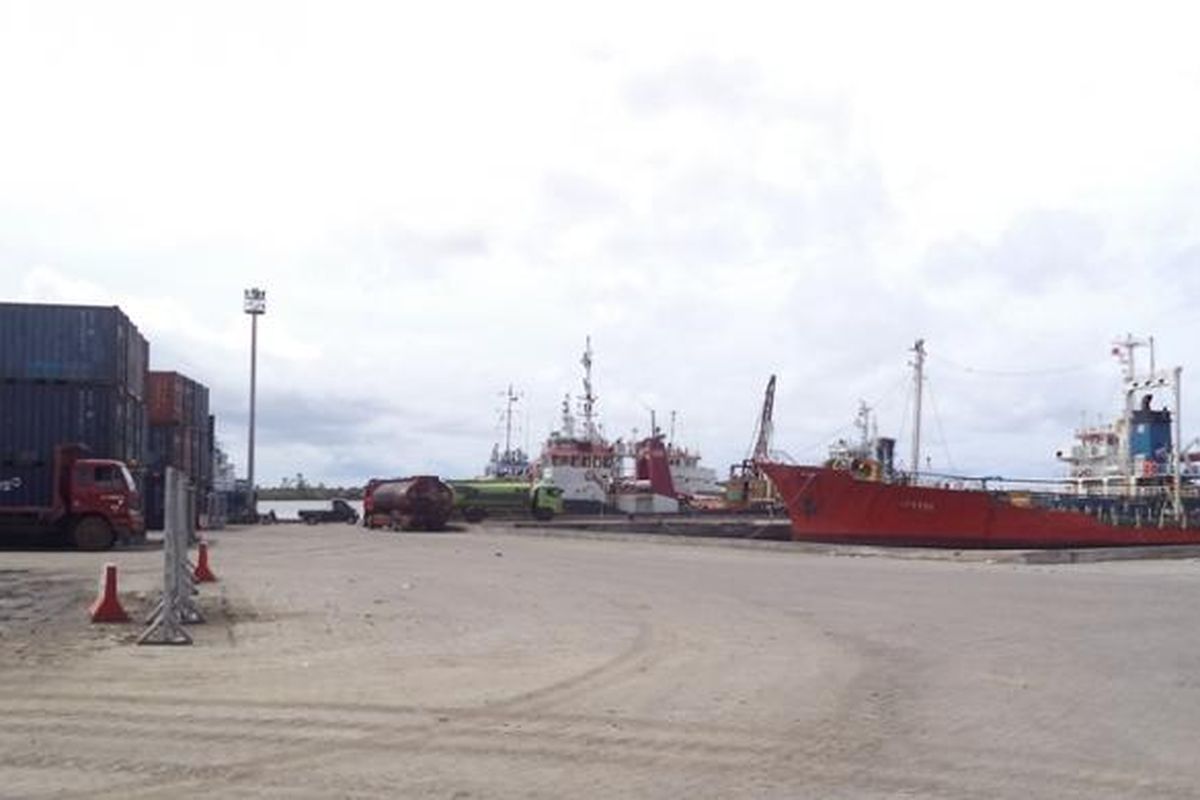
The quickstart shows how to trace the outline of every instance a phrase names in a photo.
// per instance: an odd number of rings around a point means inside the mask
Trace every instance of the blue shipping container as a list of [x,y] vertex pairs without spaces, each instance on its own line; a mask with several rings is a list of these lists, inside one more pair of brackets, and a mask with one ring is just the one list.
[[186,430],[183,426],[175,425],[150,425],[149,430],[146,463],[151,469],[160,470],[168,466],[187,471],[187,467],[184,446],[184,434]]
[[51,466],[55,447],[60,444],[81,443],[89,448],[91,457],[120,459],[135,470],[144,462],[146,429],[144,404],[115,387],[81,384],[0,382],[0,482],[9,488],[0,492],[0,506],[37,506],[49,504],[52,487]]
[[156,471],[151,471],[146,474],[142,489],[144,519],[148,530],[163,530],[165,518],[165,479],[163,473]]
[[122,387],[127,393],[138,399],[144,399],[149,348],[147,341],[124,313],[117,307],[0,303],[0,379],[21,381],[86,382]]

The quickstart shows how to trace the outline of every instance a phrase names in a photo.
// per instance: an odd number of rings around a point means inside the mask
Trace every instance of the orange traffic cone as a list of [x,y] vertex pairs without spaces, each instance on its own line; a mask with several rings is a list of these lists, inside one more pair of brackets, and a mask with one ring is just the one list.
[[196,582],[216,582],[217,578],[210,568],[208,556],[208,547],[205,541],[198,542],[198,561],[193,573],[193,577]]
[[117,589],[117,566],[112,563],[106,563],[101,592],[97,599],[90,609],[91,621],[95,623],[128,622],[129,618],[119,601]]

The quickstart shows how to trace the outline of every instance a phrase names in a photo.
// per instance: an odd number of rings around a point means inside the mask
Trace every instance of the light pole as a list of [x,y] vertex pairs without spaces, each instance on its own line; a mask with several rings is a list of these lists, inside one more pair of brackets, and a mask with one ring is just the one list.
[[257,318],[266,312],[266,291],[258,288],[244,290],[244,312],[251,316],[251,361],[250,384],[250,405],[248,451],[248,503],[250,512],[257,521],[257,505],[254,479],[255,469],[255,433],[256,387],[257,333]]

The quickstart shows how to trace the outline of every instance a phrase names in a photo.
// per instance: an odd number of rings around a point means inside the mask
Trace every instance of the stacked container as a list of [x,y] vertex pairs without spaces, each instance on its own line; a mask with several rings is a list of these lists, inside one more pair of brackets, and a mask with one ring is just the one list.
[[41,505],[49,497],[51,484],[50,465],[56,444],[84,443],[93,457],[124,460],[135,472],[145,460],[145,392],[149,345],[119,307],[0,303],[0,468],[20,466],[27,475],[19,490],[0,492],[0,505]]
[[148,527],[155,529],[162,528],[162,475],[166,467],[174,467],[186,473],[192,480],[201,499],[211,489],[213,456],[212,437],[213,420],[209,413],[209,389],[186,376],[176,372],[150,371],[147,380],[147,402],[149,422],[149,451],[150,473],[147,484],[146,516]]

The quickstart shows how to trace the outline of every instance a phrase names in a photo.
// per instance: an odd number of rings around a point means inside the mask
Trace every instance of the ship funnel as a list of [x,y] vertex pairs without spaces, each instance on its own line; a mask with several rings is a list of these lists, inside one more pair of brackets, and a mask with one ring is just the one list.
[[876,438],[875,445],[875,458],[879,462],[882,475],[884,476],[885,480],[890,480],[894,473],[894,454],[896,439],[886,437]]

